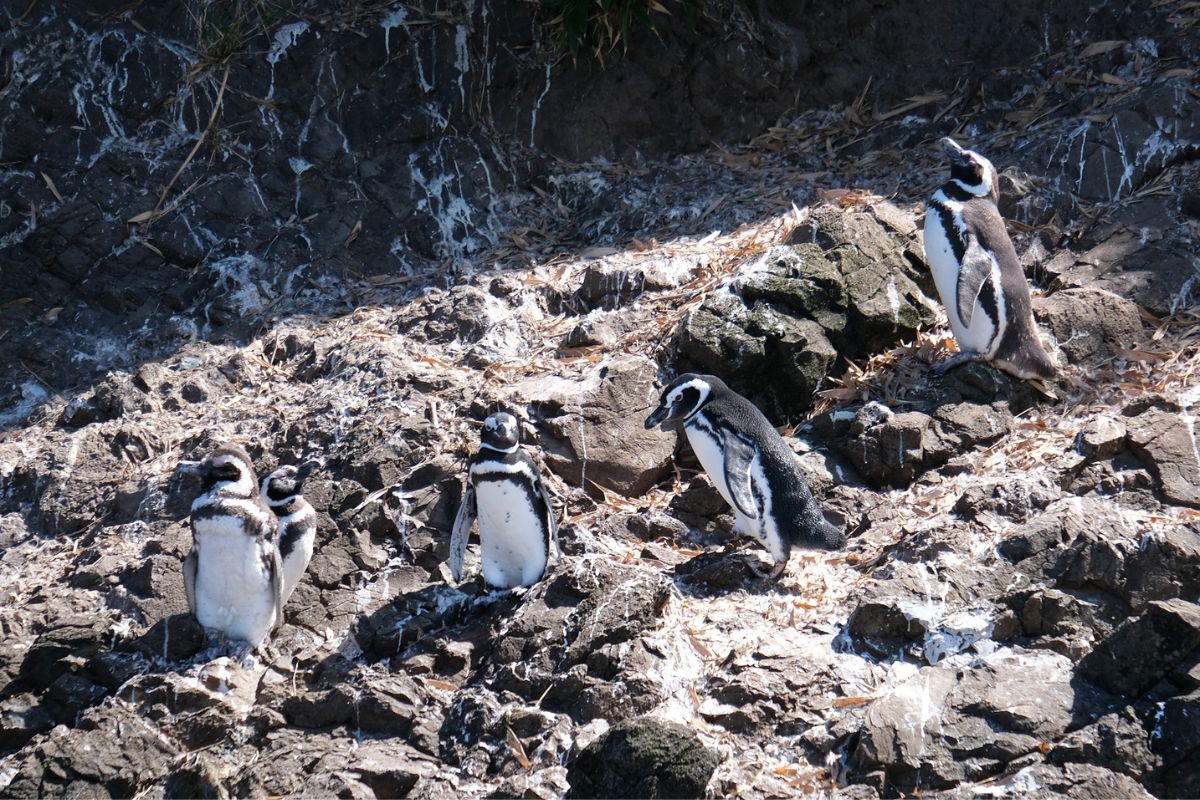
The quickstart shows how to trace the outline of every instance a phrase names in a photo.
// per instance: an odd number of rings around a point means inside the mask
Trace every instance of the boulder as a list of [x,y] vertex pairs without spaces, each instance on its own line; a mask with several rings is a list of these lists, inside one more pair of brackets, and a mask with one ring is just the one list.
[[725,292],[717,291],[685,318],[678,331],[680,369],[718,374],[735,389],[756,400],[770,417],[781,418],[803,412],[834,367],[838,355],[855,360],[880,352],[935,321],[932,303],[917,286],[919,257],[911,218],[892,206],[890,215],[825,204],[810,210],[806,221],[795,230],[788,245],[772,247],[741,267]]
[[1142,615],[1128,621],[1102,642],[1080,662],[1079,673],[1107,690],[1130,700],[1136,699],[1161,680],[1182,662],[1196,654],[1200,644],[1200,605],[1182,600],[1152,601]]
[[1036,298],[1033,306],[1035,318],[1052,332],[1071,365],[1091,363],[1111,358],[1120,351],[1133,349],[1144,336],[1144,325],[1137,305],[1126,298],[1102,289],[1076,288],[1056,292],[1047,297]]
[[1154,407],[1126,420],[1129,444],[1134,453],[1151,467],[1160,483],[1162,494],[1168,502],[1200,508],[1200,449],[1197,445],[1195,421],[1190,415]]
[[647,431],[643,422],[658,399],[658,366],[642,356],[620,356],[597,366],[580,381],[542,375],[517,383],[506,391],[505,402],[525,406],[537,429],[537,442],[547,466],[572,484],[583,485],[588,481],[633,498],[645,493],[666,474],[675,445],[674,438],[657,430]]
[[704,745],[694,732],[679,724],[650,718],[622,721],[586,747],[569,765],[567,779],[570,784],[568,798],[690,798],[703,796],[708,783],[721,759]]

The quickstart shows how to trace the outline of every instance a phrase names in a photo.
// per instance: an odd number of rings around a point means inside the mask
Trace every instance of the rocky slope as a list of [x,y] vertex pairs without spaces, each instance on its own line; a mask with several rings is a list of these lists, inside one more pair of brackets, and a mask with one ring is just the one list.
[[[486,4],[448,21],[397,6],[277,21],[228,79],[139,13],[84,17],[68,6],[9,15],[5,185],[47,192],[3,218],[5,272],[28,276],[26,301],[7,305],[6,374],[18,377],[0,437],[0,793],[7,795],[172,796],[779,796],[804,792],[1192,796],[1200,792],[1200,456],[1196,443],[1198,197],[1195,8],[1169,3],[1104,18],[988,82],[932,87],[929,95],[801,113],[743,145],[686,156],[578,164],[542,162],[488,185],[491,131],[467,131],[466,87],[450,134],[403,146],[347,111],[372,81],[338,71],[347,58],[387,71],[401,30],[416,65],[452,63],[456,30],[475,38]],[[317,554],[269,649],[247,666],[208,650],[183,598],[180,568],[194,483],[178,465],[229,439],[245,444],[264,471],[281,462],[320,461],[306,493],[320,514]],[[1042,390],[974,364],[933,380],[928,364],[949,352],[919,246],[920,206],[942,171],[928,142],[953,131],[991,157],[1004,174],[1003,205],[1039,295],[1034,308],[1064,374]],[[641,427],[663,378],[686,368],[722,373],[784,428],[828,513],[853,533],[846,552],[798,557],[777,585],[754,579],[755,546],[701,547],[731,521],[685,445]],[[535,588],[504,595],[450,583],[445,553],[464,468],[485,413],[501,404],[520,415],[562,507],[564,561]],[[185,72],[198,94],[174,129],[162,125],[153,75]],[[40,157],[40,129],[79,123],[78,141]],[[430,192],[428,157],[461,183]],[[414,194],[376,220],[369,214],[405,186]],[[233,104],[201,140],[218,95]],[[450,45],[422,62],[419,35]],[[198,140],[207,148],[161,190]],[[407,69],[401,94],[434,79]],[[337,103],[295,101],[313,85]],[[121,226],[156,204],[165,215]],[[330,153],[309,155],[324,129]],[[453,75],[483,75],[487,59]]]

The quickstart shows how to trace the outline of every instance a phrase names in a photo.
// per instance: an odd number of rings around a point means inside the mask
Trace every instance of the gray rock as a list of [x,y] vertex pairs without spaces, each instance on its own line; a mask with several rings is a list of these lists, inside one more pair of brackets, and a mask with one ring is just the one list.
[[705,747],[696,734],[679,724],[646,718],[621,722],[587,747],[569,764],[567,779],[571,786],[567,798],[688,798],[702,796],[712,775],[720,761],[717,755]]
[[1101,289],[1080,288],[1063,290],[1035,300],[1033,306],[1035,319],[1050,330],[1070,363],[1079,364],[1095,362],[1115,356],[1119,350],[1134,350],[1144,336],[1144,326],[1137,305],[1126,298]]
[[1091,458],[1106,458],[1118,454],[1125,444],[1127,430],[1125,423],[1118,419],[1101,417],[1089,421],[1083,429],[1079,432],[1077,440],[1079,450],[1085,456]]
[[1041,742],[1061,737],[1073,723],[1075,694],[1072,688],[1070,662],[1058,655],[996,655],[968,668],[925,667],[868,706],[859,740],[850,762],[857,775],[882,769],[890,785],[903,789],[921,785],[930,788],[948,788],[962,781],[973,781],[1000,774],[1010,762],[1024,755],[1038,753]]
[[666,474],[675,442],[658,431],[646,431],[643,421],[657,399],[657,365],[641,356],[622,356],[598,367],[580,383],[543,375],[518,383],[509,390],[508,402],[528,405],[530,418],[537,420],[538,445],[548,467],[576,486],[587,480],[624,495],[634,497],[644,493]]
[[1110,692],[1135,700],[1200,648],[1200,605],[1177,599],[1151,602],[1143,614],[1127,622],[1101,643],[1079,663],[1079,672]]
[[1152,408],[1127,419],[1128,441],[1133,452],[1150,465],[1159,481],[1163,495],[1168,502],[1200,508],[1200,459],[1197,455],[1195,434],[1189,422],[1180,414],[1157,408]]
[[[1058,742],[1047,754],[1048,761],[1061,765],[1073,762],[1101,767],[1126,775],[1143,783],[1154,779],[1161,765],[1159,757],[1151,749],[1151,744],[1157,739],[1162,742],[1167,734],[1166,729],[1157,737],[1153,731],[1148,735],[1141,721],[1127,708],[1123,712],[1107,714],[1094,722],[1070,733]],[[1190,736],[1173,737],[1174,741],[1194,741],[1200,729],[1189,731]]]

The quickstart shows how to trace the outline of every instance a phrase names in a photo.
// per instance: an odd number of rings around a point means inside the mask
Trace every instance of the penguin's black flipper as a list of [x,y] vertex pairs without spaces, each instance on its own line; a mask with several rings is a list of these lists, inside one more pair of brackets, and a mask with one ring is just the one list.
[[275,611],[275,620],[270,630],[275,630],[283,621],[283,599],[282,595],[283,575],[282,561],[278,547],[272,542],[267,542],[269,549],[267,556],[267,567]]
[[475,491],[473,486],[468,483],[453,525],[450,547],[450,564],[453,578],[456,582],[461,581],[468,538],[477,515]]
[[751,466],[756,454],[754,447],[730,431],[723,431],[722,440],[724,455],[724,465],[725,481],[736,509],[750,519],[757,519],[759,515],[754,499],[752,488]]
[[964,328],[970,327],[976,302],[984,284],[992,274],[993,269],[996,265],[995,259],[984,250],[976,239],[972,238],[964,254],[958,275],[956,299],[958,316]]
[[196,582],[198,565],[198,553],[194,546],[183,561],[182,568],[184,582],[185,594],[190,612],[195,616],[197,612],[195,586]]
[[548,532],[548,538],[553,544],[554,553],[547,552],[548,560],[554,555],[561,556],[561,549],[557,532],[558,525],[557,518],[549,493],[546,487],[545,482],[539,479],[537,483],[539,492],[546,509]]

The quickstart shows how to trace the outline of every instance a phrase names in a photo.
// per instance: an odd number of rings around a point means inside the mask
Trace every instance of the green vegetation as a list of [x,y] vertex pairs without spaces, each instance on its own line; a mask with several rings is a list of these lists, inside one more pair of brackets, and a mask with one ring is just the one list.
[[196,48],[209,63],[223,63],[241,51],[247,41],[257,35],[265,35],[272,24],[282,17],[282,9],[262,0],[201,0],[187,9],[195,30]]
[[539,0],[540,12],[550,18],[546,25],[555,32],[562,47],[576,57],[584,49],[591,50],[598,59],[618,46],[627,47],[631,33],[638,28],[654,29],[659,18],[672,15],[674,11],[679,13],[691,24],[703,0],[611,0]]

